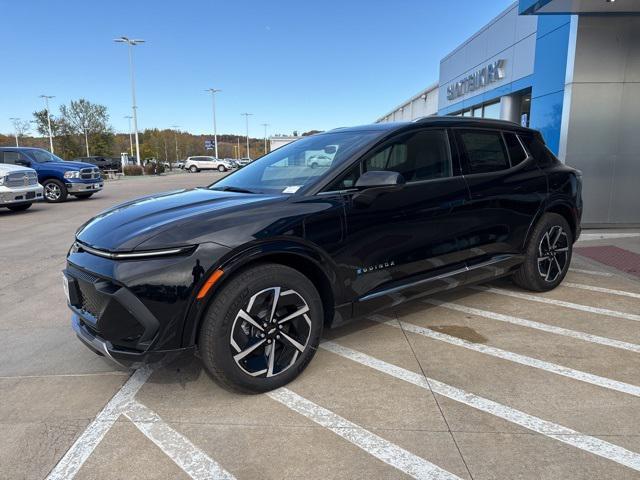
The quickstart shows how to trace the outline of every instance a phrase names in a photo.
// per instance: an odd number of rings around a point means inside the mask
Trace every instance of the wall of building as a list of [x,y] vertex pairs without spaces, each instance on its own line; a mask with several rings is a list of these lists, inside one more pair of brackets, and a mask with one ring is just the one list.
[[[476,104],[482,103],[530,86],[530,77],[534,71],[536,36],[538,17],[518,15],[518,6],[517,1],[443,59],[440,64],[438,114],[448,114]],[[504,60],[504,78],[487,84],[454,99],[447,99],[447,88],[464,79],[486,66],[498,60]]]
[[438,111],[438,84],[428,87],[412,97],[410,99],[376,120],[376,123],[387,122],[411,121],[420,118],[436,114]]
[[560,157],[569,165],[575,166],[583,172],[584,223],[640,223],[640,133],[640,28],[640,16],[590,16],[582,15],[572,17],[570,47],[565,87],[563,121],[560,144]]

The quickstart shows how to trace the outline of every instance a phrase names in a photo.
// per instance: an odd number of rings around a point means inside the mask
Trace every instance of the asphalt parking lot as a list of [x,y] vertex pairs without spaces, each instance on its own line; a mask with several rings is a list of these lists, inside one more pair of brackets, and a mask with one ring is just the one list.
[[[197,360],[131,372],[119,370],[84,347],[73,335],[59,277],[76,228],[95,213],[111,205],[147,193],[209,184],[221,174],[200,173],[111,181],[95,198],[58,205],[40,204],[23,213],[0,211],[0,242],[2,255],[0,312],[0,478],[157,479],[194,478],[280,479],[289,478],[574,479],[640,478],[640,279],[595,261],[591,253],[576,257],[563,286],[544,295],[525,292],[504,281],[412,302],[324,334],[325,341],[307,370],[287,388],[262,395],[237,395],[221,389],[209,379]],[[632,255],[640,255],[640,238],[635,230],[623,238],[598,238],[599,233],[588,232],[579,246],[592,247],[611,245]]]

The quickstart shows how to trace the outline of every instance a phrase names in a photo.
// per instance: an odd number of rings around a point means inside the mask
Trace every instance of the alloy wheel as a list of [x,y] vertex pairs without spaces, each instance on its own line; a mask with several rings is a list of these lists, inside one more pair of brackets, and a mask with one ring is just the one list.
[[546,282],[553,283],[563,272],[567,264],[569,252],[569,244],[568,237],[561,226],[555,225],[548,230],[542,237],[538,247],[538,256],[537,261],[538,273],[544,278]]
[[237,313],[231,328],[230,347],[235,362],[241,370],[254,377],[270,377],[283,373],[294,365],[307,346],[311,335],[311,320],[308,314],[310,310],[306,300],[293,289],[283,290],[279,287],[270,287],[251,296],[246,306]]
[[46,198],[51,201],[56,201],[60,199],[62,192],[59,186],[55,183],[49,183],[44,186],[44,194]]

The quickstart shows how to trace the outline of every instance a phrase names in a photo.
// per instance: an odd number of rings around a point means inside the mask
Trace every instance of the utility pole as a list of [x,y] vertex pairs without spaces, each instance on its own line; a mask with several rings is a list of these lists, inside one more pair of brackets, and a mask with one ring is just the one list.
[[14,130],[16,143],[16,147],[19,147],[19,131],[18,133],[20,119],[16,117],[12,117],[9,119],[13,122],[14,126]]
[[223,90],[212,88],[204,90],[211,93],[212,103],[213,120],[214,136],[215,157],[218,158],[218,149],[217,136],[216,113],[215,98],[215,94]]
[[133,141],[132,130],[131,121],[133,117],[129,115],[128,116],[124,116],[124,118],[128,119],[129,129],[130,148],[130,152],[132,157],[134,156],[133,145]]
[[117,39],[113,39],[115,43],[126,43],[128,46],[130,74],[132,97],[132,104],[133,122],[135,137],[137,165],[141,166],[139,139],[137,121],[137,109],[135,93],[135,79],[133,57],[133,47],[140,44],[145,43],[145,41],[141,39],[133,39],[123,36]]
[[45,106],[47,117],[48,130],[50,142],[50,151],[53,155],[54,153],[53,138],[51,124],[51,118],[49,108],[49,99],[55,98],[54,96],[44,95],[44,94],[39,96],[39,97],[44,99],[45,103]]
[[178,140],[178,137],[177,137],[179,125],[172,125],[171,128],[174,129],[175,146],[176,162],[176,164],[179,160]]
[[250,159],[249,138],[249,124],[248,120],[249,116],[254,115],[251,113],[243,113],[240,115],[245,116],[246,126],[246,146],[247,158]]
[[267,127],[270,125],[267,123],[262,123],[264,124],[260,124],[264,127],[264,154],[267,154]]

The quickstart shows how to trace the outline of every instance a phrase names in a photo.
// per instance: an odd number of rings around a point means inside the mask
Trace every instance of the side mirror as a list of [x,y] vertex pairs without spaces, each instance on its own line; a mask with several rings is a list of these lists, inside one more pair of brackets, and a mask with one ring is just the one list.
[[406,184],[405,183],[405,179],[400,173],[391,171],[369,171],[362,174],[356,182],[355,187],[360,189],[378,187],[386,187]]
[[30,167],[31,163],[30,161],[22,159],[16,159],[14,164],[21,165],[26,167]]

